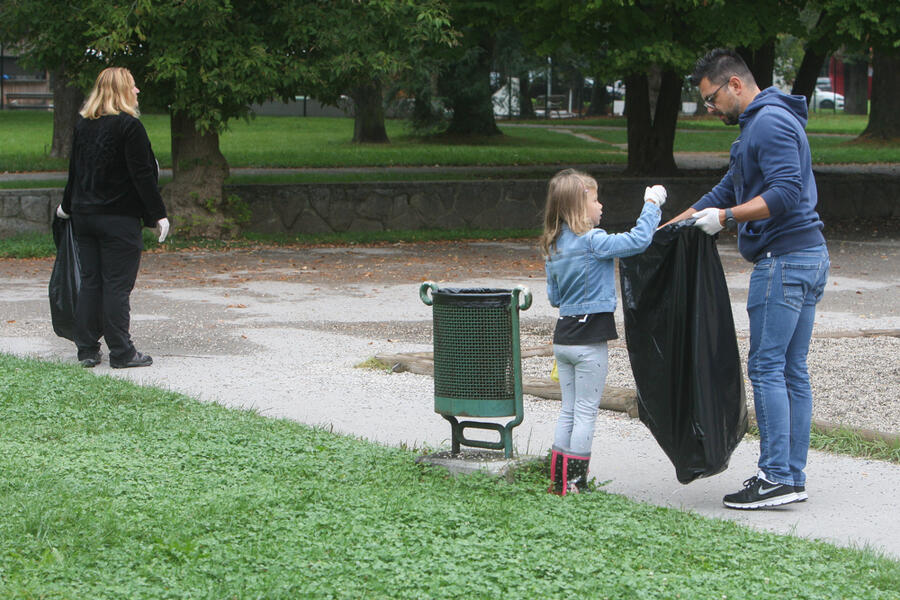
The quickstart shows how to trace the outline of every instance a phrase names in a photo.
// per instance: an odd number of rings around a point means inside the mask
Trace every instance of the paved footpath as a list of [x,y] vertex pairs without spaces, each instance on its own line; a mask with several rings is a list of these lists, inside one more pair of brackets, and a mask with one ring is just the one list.
[[[419,301],[418,286],[423,279],[445,280],[450,285],[504,287],[527,284],[535,295],[532,309],[522,313],[523,326],[552,323],[555,316],[546,299],[540,262],[530,243],[476,242],[448,245],[409,244],[343,248],[260,249],[225,252],[179,252],[146,254],[132,301],[132,333],[139,349],[155,357],[151,368],[112,371],[105,360],[94,372],[179,391],[200,399],[329,428],[382,443],[419,448],[447,448],[450,426],[433,412],[433,380],[406,372],[391,374],[353,367],[376,353],[429,351],[430,309]],[[723,509],[720,498],[754,473],[758,446],[753,439],[741,443],[725,473],[684,486],[676,481],[672,466],[641,422],[613,413],[601,414],[593,447],[592,475],[607,482],[605,489],[639,501],[692,511],[705,516],[732,520],[761,530],[817,538],[843,545],[874,548],[900,560],[900,465],[812,451],[808,471],[810,501],[773,510],[742,512]],[[900,287],[900,239],[830,243],[835,268],[818,329],[900,329],[897,298]],[[51,261],[0,261],[0,352],[51,360],[75,361],[73,344],[52,334],[46,298]],[[542,454],[550,447],[558,403],[528,398],[524,422],[513,434],[519,453]],[[739,332],[747,330],[741,310],[749,271],[729,241],[720,242]],[[492,271],[492,263],[507,265]]]

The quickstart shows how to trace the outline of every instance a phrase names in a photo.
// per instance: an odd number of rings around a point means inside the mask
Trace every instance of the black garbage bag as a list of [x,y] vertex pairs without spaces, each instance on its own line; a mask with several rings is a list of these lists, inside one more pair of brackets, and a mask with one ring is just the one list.
[[643,254],[619,260],[627,348],[638,393],[639,418],[650,430],[675,467],[677,480],[685,484],[699,478],[713,475],[727,468],[731,454],[746,432],[748,423],[741,366],[728,290],[714,238],[692,226],[692,219],[667,226],[657,231],[649,248]]
[[59,336],[74,341],[75,308],[80,285],[80,265],[70,219],[62,219],[55,215],[52,225],[54,241],[57,247],[57,253],[49,284],[49,296],[52,326],[55,333]]

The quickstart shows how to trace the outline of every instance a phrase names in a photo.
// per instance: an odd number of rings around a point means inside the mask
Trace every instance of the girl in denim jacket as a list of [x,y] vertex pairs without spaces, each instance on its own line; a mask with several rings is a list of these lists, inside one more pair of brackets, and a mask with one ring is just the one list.
[[552,306],[559,308],[559,318],[556,324],[553,341],[562,398],[551,454],[551,493],[562,494],[584,492],[587,488],[589,463],[595,422],[608,370],[608,340],[618,338],[613,315],[616,305],[613,258],[640,254],[648,247],[661,217],[661,208],[667,197],[665,187],[658,185],[646,188],[643,209],[634,228],[623,234],[609,234],[598,228],[602,213],[596,179],[570,168],[556,174],[549,183],[540,247],[545,259],[548,297]]

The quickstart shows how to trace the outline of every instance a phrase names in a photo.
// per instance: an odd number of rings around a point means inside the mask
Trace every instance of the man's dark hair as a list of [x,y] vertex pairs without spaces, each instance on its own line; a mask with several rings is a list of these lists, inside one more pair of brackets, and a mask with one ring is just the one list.
[[692,84],[697,87],[705,76],[711,84],[717,85],[723,83],[732,76],[737,76],[748,83],[755,83],[755,79],[744,61],[738,53],[733,50],[724,48],[717,48],[710,51],[704,56],[697,60],[691,78]]

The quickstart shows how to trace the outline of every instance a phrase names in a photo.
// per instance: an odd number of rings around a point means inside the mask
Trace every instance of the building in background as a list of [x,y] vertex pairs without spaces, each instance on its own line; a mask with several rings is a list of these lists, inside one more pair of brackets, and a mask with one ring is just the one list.
[[47,71],[36,71],[23,68],[19,62],[19,53],[15,46],[0,43],[0,109],[38,109],[49,110],[53,108],[52,93],[50,89],[49,75]]

